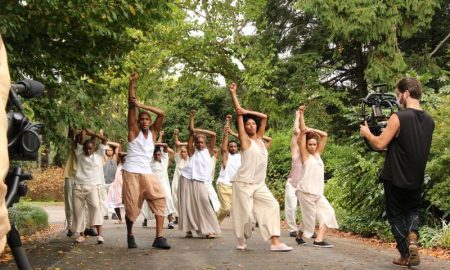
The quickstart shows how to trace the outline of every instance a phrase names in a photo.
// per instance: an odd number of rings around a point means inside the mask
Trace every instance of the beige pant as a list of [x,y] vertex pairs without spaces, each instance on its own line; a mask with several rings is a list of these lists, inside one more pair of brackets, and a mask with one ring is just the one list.
[[5,108],[7,103],[10,85],[10,79],[6,51],[0,35],[0,253],[2,253],[6,242],[6,233],[10,230],[10,226],[5,200],[6,191],[7,189],[4,180],[7,174],[9,166],[9,162],[7,146],[7,121]]
[[250,238],[252,231],[252,215],[253,213],[255,218],[259,225],[260,231],[262,236],[265,241],[269,241],[272,236],[280,236],[280,213],[279,204],[265,184],[252,184],[241,182],[233,182],[232,191],[232,211],[233,225],[235,236],[239,239],[246,238]]
[[74,184],[72,189],[73,195],[73,218],[72,231],[76,233],[84,232],[85,226],[85,205],[87,205],[89,216],[89,220],[88,224],[90,228],[90,226],[103,225],[103,217],[99,199],[99,189],[97,185],[92,185]]
[[325,225],[329,228],[338,228],[334,210],[324,195],[315,195],[299,191],[298,190],[296,194],[299,201],[301,210],[302,218],[302,223],[300,226],[300,230],[302,230],[305,237],[309,238],[313,235],[315,230],[316,218],[318,219],[319,226]]
[[65,210],[66,224],[66,228],[67,230],[71,229],[72,225],[73,207],[72,188],[75,181],[71,178],[65,178],[64,187],[64,202]]
[[296,215],[298,200],[296,194],[296,190],[291,184],[289,180],[287,180],[285,186],[285,219],[288,226],[289,231],[291,232],[295,232],[298,230],[297,225],[296,219]]
[[107,197],[108,192],[111,185],[112,184],[103,184],[99,186],[99,195],[100,205],[103,216],[108,216],[108,208],[105,202]]
[[217,214],[218,220],[220,224],[226,217],[230,212],[232,204],[232,186],[229,186],[222,183],[218,183],[217,186],[218,196],[221,206]]
[[144,200],[146,200],[149,207],[156,216],[165,216],[166,202],[165,196],[166,196],[164,188],[156,177],[152,174],[148,174],[132,173],[127,171],[123,171],[123,192],[122,192],[125,209],[126,217],[133,222],[135,222],[141,211]]

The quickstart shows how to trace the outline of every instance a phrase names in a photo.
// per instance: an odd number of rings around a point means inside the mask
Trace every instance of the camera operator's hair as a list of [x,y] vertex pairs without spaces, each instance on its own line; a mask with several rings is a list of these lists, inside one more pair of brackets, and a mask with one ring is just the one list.
[[422,93],[422,89],[421,84],[417,79],[410,77],[406,77],[402,79],[397,83],[396,87],[400,93],[404,93],[407,89],[409,91],[411,98],[418,99],[420,100]]
[[306,134],[306,142],[307,142],[311,139],[315,139],[317,142],[318,144],[319,142],[320,137],[316,132],[310,131],[309,130]]

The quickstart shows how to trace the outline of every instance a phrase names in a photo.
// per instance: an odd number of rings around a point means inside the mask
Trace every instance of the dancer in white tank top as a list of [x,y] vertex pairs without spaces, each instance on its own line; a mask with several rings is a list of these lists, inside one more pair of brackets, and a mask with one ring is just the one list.
[[230,127],[231,115],[227,115],[222,142],[221,148],[222,162],[220,171],[219,176],[217,180],[216,185],[221,206],[217,214],[219,222],[220,223],[230,214],[232,203],[232,184],[231,180],[234,179],[241,164],[241,155],[239,152],[238,143],[235,141],[228,141],[229,134],[237,137],[237,134],[233,134]]
[[246,110],[241,107],[237,98],[236,92],[237,88],[236,84],[232,83],[229,87],[230,92],[237,115],[237,122],[239,139],[241,144],[241,165],[233,182],[232,216],[234,232],[238,242],[237,249],[241,250],[246,249],[246,240],[252,235],[252,213],[259,224],[260,231],[264,240],[271,242],[270,251],[289,251],[293,249],[280,241],[280,211],[278,203],[266,185],[265,182],[268,158],[268,153],[263,139],[267,121],[267,116],[262,113]]
[[[334,210],[324,195],[324,165],[320,156],[324,151],[328,136],[326,132],[316,129],[309,128],[305,125],[304,114],[305,107],[301,106],[298,111],[300,117],[301,132],[300,139],[300,151],[303,168],[303,176],[300,180],[297,186],[297,196],[300,204],[302,215],[302,223],[297,234],[296,240],[299,245],[306,244],[302,238],[303,234],[306,238],[311,238],[314,233],[316,221],[318,218],[319,225],[319,229],[316,240],[312,244],[317,247],[322,247],[329,248],[334,246],[324,240],[324,236],[328,228],[338,228]],[[296,130],[297,134],[300,131]]]
[[[128,95],[129,99],[128,118],[128,154],[125,162],[123,166],[123,197],[126,215],[125,217],[127,228],[127,240],[128,248],[138,248],[132,230],[133,224],[140,213],[143,202],[147,201],[149,207],[155,215],[156,219],[156,237],[152,245],[154,248],[170,249],[170,246],[162,235],[166,204],[165,197],[165,190],[157,178],[153,175],[150,167],[150,163],[153,152],[156,135],[161,129],[164,118],[164,112],[156,107],[146,106],[137,102],[134,88],[137,74],[133,73],[130,78],[129,90]],[[154,123],[152,123],[149,111],[155,113],[157,117]],[[138,107],[147,111],[141,111],[137,117]]]

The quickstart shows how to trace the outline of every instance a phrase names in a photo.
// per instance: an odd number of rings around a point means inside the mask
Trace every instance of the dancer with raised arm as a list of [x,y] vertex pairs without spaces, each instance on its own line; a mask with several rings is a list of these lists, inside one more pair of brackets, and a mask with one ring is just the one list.
[[[98,244],[103,244],[104,241],[102,228],[103,222],[103,217],[100,198],[100,189],[103,182],[103,157],[106,147],[107,138],[100,134],[96,134],[85,129],[83,129],[80,136],[78,136],[77,147],[75,154],[77,160],[74,184],[72,188],[73,208],[73,216],[72,231],[81,235],[75,240],[77,244],[85,241],[84,235],[85,213],[85,205],[87,205],[89,215],[88,218],[88,225],[96,227],[98,234],[97,240]],[[101,144],[95,150],[95,138],[101,139]],[[85,139],[87,134],[93,137],[89,140]]]
[[[187,148],[190,157],[187,165],[183,168],[179,182],[179,190],[178,194],[179,208],[179,229],[185,231],[187,239],[193,237],[192,232],[194,231],[199,235],[204,235],[208,238],[215,238],[221,231],[216,215],[209,201],[207,188],[204,182],[210,181],[212,168],[211,154],[214,148],[216,140],[216,134],[209,130],[194,128],[194,121],[195,111],[191,111],[189,125],[190,135]],[[206,144],[206,136],[211,137],[208,146]]]
[[289,231],[289,235],[296,238],[298,229],[296,219],[296,213],[297,209],[298,201],[296,194],[296,189],[298,185],[303,174],[303,169],[299,146],[300,134],[299,124],[300,118],[300,113],[297,109],[295,116],[291,139],[290,143],[291,157],[291,170],[285,185],[285,216]]
[[[137,78],[137,74],[133,73],[130,78],[129,90],[128,95],[129,99],[128,118],[128,146],[127,157],[123,166],[123,198],[125,207],[127,231],[127,240],[128,248],[138,248],[132,231],[133,225],[140,213],[144,199],[156,217],[156,236],[152,246],[156,248],[167,249],[171,249],[167,241],[163,236],[163,226],[166,206],[165,191],[159,181],[152,172],[150,165],[152,155],[155,147],[154,145],[157,133],[160,131],[163,123],[164,115],[163,111],[155,107],[143,105],[137,102],[135,92],[135,82]],[[152,123],[150,112],[157,114],[156,120]],[[144,109],[137,116],[138,108]]]
[[172,181],[171,185],[172,189],[172,196],[174,204],[176,211],[174,214],[175,218],[175,224],[178,224],[179,210],[178,194],[179,184],[179,177],[180,179],[182,169],[188,164],[189,155],[187,149],[187,142],[180,142],[178,138],[179,130],[175,128],[174,133],[175,151],[176,151],[174,159],[175,161],[175,167]]
[[303,176],[298,186],[297,196],[300,204],[302,215],[302,223],[297,234],[296,240],[299,245],[305,244],[302,236],[309,238],[313,236],[317,219],[319,223],[319,228],[316,239],[312,244],[317,247],[330,248],[334,246],[323,239],[329,227],[330,228],[338,228],[334,210],[324,195],[324,165],[321,156],[325,148],[328,136],[326,132],[320,130],[306,127],[304,116],[305,106],[299,106],[299,112],[301,129],[294,132],[301,132],[300,141],[300,153],[304,171]]
[[241,146],[241,165],[233,182],[232,216],[234,232],[238,242],[237,249],[243,250],[247,248],[246,241],[252,235],[252,213],[258,223],[263,239],[271,242],[270,251],[289,251],[293,249],[280,241],[280,211],[278,203],[268,188],[265,183],[268,159],[268,153],[265,145],[263,139],[267,122],[267,116],[262,113],[243,109],[240,105],[237,96],[237,86],[233,82],[229,87],[230,92],[237,115],[237,121],[238,133]]
[[231,115],[227,115],[226,119],[226,123],[224,127],[224,132],[221,146],[221,150],[222,162],[220,171],[219,176],[217,180],[216,185],[221,206],[217,214],[219,223],[221,223],[230,213],[232,205],[232,185],[231,180],[235,177],[238,170],[241,164],[241,155],[239,151],[238,143],[233,140],[229,141],[228,137],[231,135],[237,137],[237,134],[234,134],[231,129],[230,124],[232,117]]

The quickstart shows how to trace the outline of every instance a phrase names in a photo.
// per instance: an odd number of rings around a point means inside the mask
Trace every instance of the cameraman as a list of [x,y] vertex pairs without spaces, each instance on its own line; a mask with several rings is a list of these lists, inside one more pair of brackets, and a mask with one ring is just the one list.
[[433,131],[435,125],[431,116],[420,107],[420,99],[422,92],[420,82],[414,78],[406,77],[397,82],[396,91],[397,100],[405,109],[392,114],[383,132],[378,136],[373,135],[367,126],[367,122],[360,126],[360,133],[362,137],[366,138],[375,149],[387,149],[386,157],[380,180],[384,186],[384,197],[387,217],[401,256],[393,261],[394,265],[405,267],[419,265],[420,261],[417,242],[419,235],[419,209],[421,205],[421,198],[424,173],[430,149]]
[[5,201],[5,197],[7,189],[4,180],[7,174],[9,166],[9,162],[7,136],[7,121],[5,108],[7,103],[10,87],[10,79],[7,61],[6,51],[0,34],[0,254],[3,252],[6,241],[6,234],[10,229],[10,225]]

